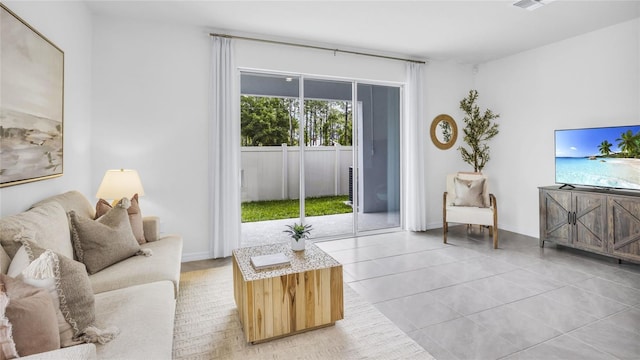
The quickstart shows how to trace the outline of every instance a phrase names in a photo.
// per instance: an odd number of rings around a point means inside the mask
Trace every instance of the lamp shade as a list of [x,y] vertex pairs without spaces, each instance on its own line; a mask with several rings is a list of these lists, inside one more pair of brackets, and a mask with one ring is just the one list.
[[97,192],[96,197],[104,199],[118,200],[124,197],[130,198],[132,196],[137,193],[140,197],[144,195],[144,190],[139,176],[136,170],[122,169],[117,170],[107,170]]

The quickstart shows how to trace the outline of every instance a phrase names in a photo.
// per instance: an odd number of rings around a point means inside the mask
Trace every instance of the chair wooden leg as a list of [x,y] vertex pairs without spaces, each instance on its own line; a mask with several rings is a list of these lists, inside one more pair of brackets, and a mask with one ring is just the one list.
[[497,225],[498,223],[498,208],[497,201],[494,195],[490,193],[490,201],[493,207],[493,243],[494,249],[498,249],[498,234],[499,230]]
[[448,225],[447,221],[446,204],[447,192],[443,192],[443,205],[442,209],[443,219],[443,243],[447,244],[447,239]]
[[447,237],[448,227],[448,223],[446,222],[444,222],[443,227],[443,243],[447,244]]
[[496,227],[493,231],[493,245],[494,249],[497,249],[498,247],[498,232]]

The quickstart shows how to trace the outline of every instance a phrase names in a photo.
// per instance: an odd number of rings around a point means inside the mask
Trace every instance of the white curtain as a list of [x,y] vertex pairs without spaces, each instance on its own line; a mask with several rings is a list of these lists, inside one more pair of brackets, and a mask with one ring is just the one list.
[[405,187],[405,200],[404,204],[405,224],[406,229],[412,231],[422,231],[427,230],[427,209],[425,145],[430,136],[426,131],[424,105],[424,64],[414,63],[407,63],[406,72],[405,114],[404,139],[404,151]]
[[241,212],[240,207],[240,124],[235,82],[236,78],[234,66],[232,39],[217,37],[212,37],[212,70],[209,137],[210,160],[209,165],[209,200],[211,217],[210,222],[210,251],[213,258],[227,257],[231,255],[232,250],[239,247],[240,241]]

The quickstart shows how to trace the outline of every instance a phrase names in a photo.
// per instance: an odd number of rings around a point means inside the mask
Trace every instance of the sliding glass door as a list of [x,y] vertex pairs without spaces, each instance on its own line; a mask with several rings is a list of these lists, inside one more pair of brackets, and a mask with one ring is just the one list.
[[357,231],[363,231],[400,227],[400,88],[387,86],[359,83],[357,87],[358,111],[358,179],[358,212]]
[[241,72],[241,176],[243,220],[243,246],[279,241],[287,238],[282,232],[285,224],[302,221],[313,226],[313,239],[350,236],[369,231],[400,227],[400,87],[311,77],[300,75]]
[[353,86],[352,82],[317,79],[304,79],[304,115],[300,133],[304,134],[303,155],[303,181],[304,187],[301,192],[301,215],[306,223],[312,225],[314,238],[353,235],[354,229],[353,204],[349,202],[349,172],[353,167],[354,154],[352,145],[353,133],[352,108]]

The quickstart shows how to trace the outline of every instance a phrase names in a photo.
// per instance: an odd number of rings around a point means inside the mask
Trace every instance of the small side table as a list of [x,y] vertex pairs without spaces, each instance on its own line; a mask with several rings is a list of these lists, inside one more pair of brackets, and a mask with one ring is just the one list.
[[[344,318],[343,283],[342,265],[315,245],[307,241],[305,251],[293,252],[287,243],[241,248],[234,250],[232,256],[234,287],[234,295],[243,329],[247,342],[256,343],[332,325]],[[250,258],[254,256],[277,253],[283,253],[289,257],[291,265],[256,271],[251,264]]]

